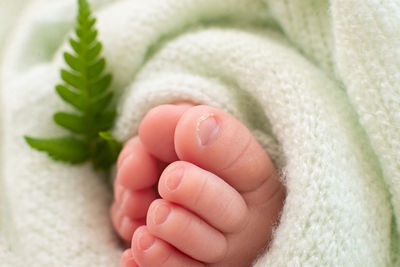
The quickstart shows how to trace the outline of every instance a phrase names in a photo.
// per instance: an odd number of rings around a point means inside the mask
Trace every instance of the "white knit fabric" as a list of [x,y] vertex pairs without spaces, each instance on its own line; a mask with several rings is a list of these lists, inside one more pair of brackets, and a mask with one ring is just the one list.
[[[114,78],[113,85],[119,96],[119,115],[114,131],[115,136],[124,141],[137,134],[138,124],[148,110],[157,105],[182,100],[189,100],[219,107],[231,113],[247,125],[272,157],[287,188],[287,195],[280,222],[270,246],[258,259],[254,266],[399,266],[400,172],[400,2],[368,0],[296,0],[288,1],[264,0],[150,0],[112,1],[92,1],[98,21],[99,36],[104,45],[103,53]],[[59,69],[63,65],[62,54],[76,14],[76,2],[71,0],[31,1],[12,33],[1,69],[0,142],[1,151],[0,188],[0,266],[118,266],[122,249],[112,229],[108,214],[111,194],[89,165],[71,166],[52,161],[44,154],[30,149],[23,140],[22,135],[55,136],[65,133],[51,121],[54,110],[69,109],[55,94],[54,85],[60,80]]]

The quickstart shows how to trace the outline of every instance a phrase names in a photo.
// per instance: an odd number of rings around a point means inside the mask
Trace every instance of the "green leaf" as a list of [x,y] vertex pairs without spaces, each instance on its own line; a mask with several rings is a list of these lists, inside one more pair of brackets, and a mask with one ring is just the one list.
[[97,114],[98,113],[107,108],[111,101],[113,97],[113,93],[111,92],[110,92],[99,98],[94,102],[92,107],[92,111]]
[[74,51],[78,54],[80,54],[82,50],[82,48],[78,41],[77,41],[72,38],[71,39],[70,37],[69,42]]
[[78,133],[86,133],[88,132],[87,125],[83,117],[78,115],[64,112],[58,112],[54,114],[53,118],[56,123],[61,126],[68,129],[73,132]]
[[92,163],[95,169],[100,169],[107,170],[114,164],[116,160],[111,152],[109,147],[107,143],[107,141],[100,139],[99,143],[97,143],[96,148],[94,155],[95,155],[92,159]]
[[103,132],[99,132],[99,136],[103,139],[109,142],[115,143],[122,144],[122,143],[116,140],[112,135],[111,131],[101,131]]
[[104,58],[101,58],[101,59],[94,63],[90,66],[88,68],[88,79],[91,80],[100,76],[101,72],[104,70],[105,66],[105,62]]
[[100,42],[96,42],[88,51],[85,57],[85,58],[88,62],[92,62],[96,57],[98,57],[102,49],[102,44]]
[[84,30],[80,27],[78,27],[75,31],[76,34],[78,38],[83,40],[85,36],[85,34]]
[[87,0],[78,0],[79,12],[79,16],[83,16],[83,15],[87,14],[87,17],[90,13],[90,8],[88,3]]
[[83,79],[79,76],[71,73],[66,70],[62,69],[61,72],[61,76],[64,81],[68,84],[78,89],[83,90],[86,88],[86,84],[84,79]]
[[90,159],[95,169],[107,170],[114,163],[122,147],[121,143],[112,138],[111,134],[105,139],[106,135],[102,134],[103,138],[98,135],[99,131],[109,131],[114,123],[116,115],[115,106],[109,107],[113,99],[113,93],[108,91],[113,77],[109,74],[102,74],[106,68],[106,60],[101,57],[102,44],[97,40],[98,32],[95,26],[97,19],[93,17],[88,0],[78,0],[78,15],[76,19],[75,37],[68,39],[73,51],[63,53],[67,68],[61,70],[61,77],[65,84],[56,85],[55,90],[62,99],[76,109],[77,113],[56,112],[53,117],[55,123],[77,136],[73,138],[55,138],[41,139],[26,137],[27,142],[34,148],[49,153],[54,159],[77,163]]
[[74,92],[70,90],[66,87],[62,85],[57,85],[56,88],[56,90],[59,95],[62,99],[70,104],[79,110],[84,110],[86,106],[84,101],[83,100],[81,95]]
[[106,111],[101,114],[95,119],[95,123],[97,130],[97,132],[105,131],[109,130],[113,126],[114,120],[116,116],[116,112],[113,110],[111,111]]
[[89,159],[89,148],[87,144],[81,140],[76,138],[71,137],[53,138],[42,139],[25,136],[26,142],[33,148],[37,150],[46,152],[49,156],[56,160],[61,161],[68,162],[74,164],[81,163]]
[[97,96],[105,92],[105,91],[109,86],[111,82],[111,78],[112,79],[110,74],[106,74],[108,75],[105,75],[98,80],[92,83],[91,82],[90,89],[91,87],[92,96]]
[[83,36],[84,41],[89,44],[90,44],[96,39],[98,32],[99,31],[96,30],[89,32],[87,35]]
[[64,58],[69,67],[70,67],[74,70],[78,72],[82,72],[80,71],[84,70],[84,66],[80,60],[76,57],[67,52],[66,52],[62,55],[64,55]]
[[117,141],[112,135],[110,131],[105,131],[107,132],[99,132],[99,136],[105,140],[106,140],[110,151],[113,155],[115,161],[116,161],[119,154],[122,149],[123,145],[122,142]]
[[93,18],[89,19],[90,15],[90,13],[85,10],[83,16],[78,16],[78,22],[79,24],[85,26],[83,27],[91,29],[90,28],[95,24],[96,20],[96,18]]
[[96,22],[98,20],[95,18],[91,18],[93,19],[89,20],[88,24],[87,22],[87,27],[90,28],[92,28]]

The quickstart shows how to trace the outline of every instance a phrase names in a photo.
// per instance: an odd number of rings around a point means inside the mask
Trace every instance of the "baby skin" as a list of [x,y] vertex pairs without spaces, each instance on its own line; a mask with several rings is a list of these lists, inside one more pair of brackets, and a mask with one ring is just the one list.
[[151,110],[142,121],[139,128],[139,135],[128,141],[121,152],[117,164],[118,170],[114,188],[115,200],[111,209],[111,216],[114,227],[121,238],[132,245],[122,254],[121,267],[160,267],[235,266],[240,267],[250,266],[257,256],[265,250],[270,242],[273,228],[278,222],[285,195],[285,190],[269,157],[246,127],[232,116],[216,108],[202,105],[179,104],[175,105],[161,105]]

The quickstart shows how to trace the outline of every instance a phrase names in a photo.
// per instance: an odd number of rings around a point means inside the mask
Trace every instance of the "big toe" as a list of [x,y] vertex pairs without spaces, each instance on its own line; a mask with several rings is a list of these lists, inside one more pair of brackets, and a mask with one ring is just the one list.
[[282,187],[279,181],[277,173],[270,158],[251,133],[244,125],[232,116],[219,109],[208,106],[203,105],[193,107],[186,111],[180,119],[176,127],[174,139],[175,139],[175,150],[180,160],[188,161],[221,177],[239,192],[244,193],[258,191],[263,187],[263,198],[268,198],[281,189]]

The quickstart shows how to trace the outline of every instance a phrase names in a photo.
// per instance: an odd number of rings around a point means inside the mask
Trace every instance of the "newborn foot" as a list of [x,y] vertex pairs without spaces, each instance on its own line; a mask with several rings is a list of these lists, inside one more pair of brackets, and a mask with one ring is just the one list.
[[111,210],[111,214],[114,226],[121,237],[133,246],[123,254],[121,266],[174,266],[249,266],[254,260],[269,244],[273,227],[277,222],[285,195],[284,190],[269,157],[244,125],[231,116],[218,109],[207,106],[175,105],[163,105],[155,108],[148,113],[140,125],[139,136],[132,139],[126,144],[118,160],[118,172],[115,184],[115,201]]

